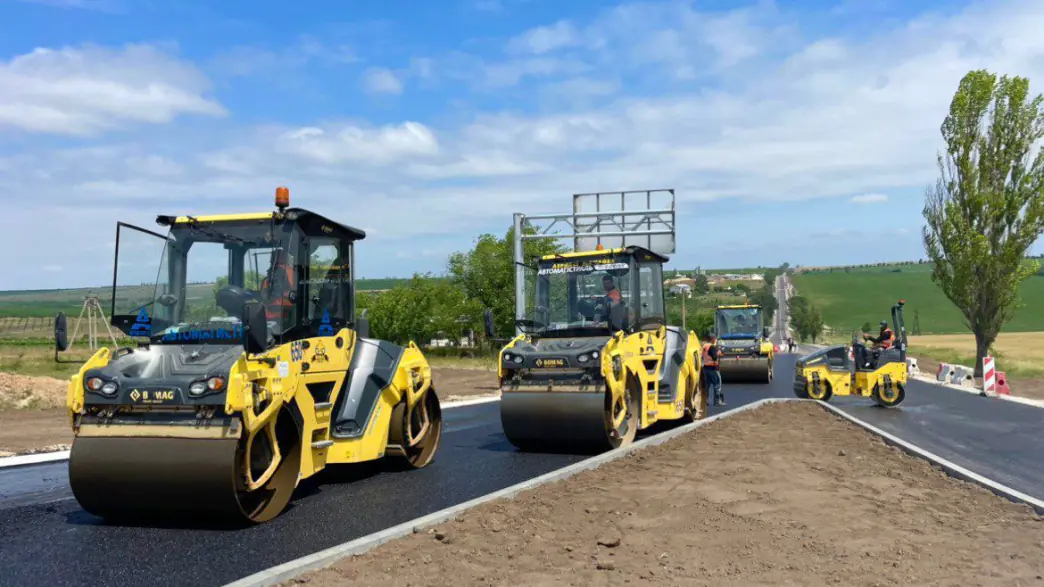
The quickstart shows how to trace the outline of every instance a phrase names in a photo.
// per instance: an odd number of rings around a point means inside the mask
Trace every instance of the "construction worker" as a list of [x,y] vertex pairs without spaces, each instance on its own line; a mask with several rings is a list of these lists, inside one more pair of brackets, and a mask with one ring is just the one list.
[[878,337],[873,337],[867,334],[863,334],[863,339],[873,343],[871,355],[869,361],[865,356],[865,350],[863,350],[862,357],[856,357],[862,368],[875,368],[882,352],[891,347],[894,342],[894,333],[888,326],[887,321],[880,321],[880,331]]
[[714,334],[708,335],[708,342],[703,345],[702,358],[702,377],[706,384],[706,393],[713,396],[715,406],[724,406],[725,404],[722,388],[722,384],[719,369],[719,349],[717,345],[717,340]]
[[876,349],[885,350],[891,347],[894,342],[894,333],[888,326],[887,321],[880,321],[880,331],[878,337],[872,337],[864,333],[863,338],[872,342]]
[[609,274],[603,275],[603,285],[608,300],[611,305],[622,303],[622,295],[619,290],[615,285],[613,277]]
[[273,258],[268,274],[262,282],[261,292],[266,308],[266,316],[268,320],[280,320],[284,326],[292,319],[295,304],[290,299],[288,294],[296,291],[296,281],[293,268],[289,261],[287,253],[283,250],[277,250]]

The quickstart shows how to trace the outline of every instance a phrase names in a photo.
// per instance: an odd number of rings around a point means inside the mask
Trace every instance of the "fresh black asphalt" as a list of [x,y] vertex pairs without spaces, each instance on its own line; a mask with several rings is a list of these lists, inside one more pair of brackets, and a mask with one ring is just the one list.
[[[519,453],[502,436],[497,402],[444,410],[446,427],[437,460],[426,470],[399,472],[366,465],[323,476],[317,484],[303,484],[287,512],[271,522],[243,530],[108,526],[80,509],[68,490],[64,462],[0,470],[0,585],[32,586],[107,585],[162,587],[170,585],[218,586],[258,571],[489,493],[584,459],[579,455]],[[895,411],[872,407],[870,400],[835,398],[831,403],[868,422],[954,462],[1031,495],[1044,498],[1044,459],[1034,458],[1033,449],[1044,445],[1044,410],[976,396],[912,381],[906,403]],[[771,385],[725,385],[727,407],[711,407],[712,414],[768,397],[792,397],[793,357],[777,356],[776,377]]]

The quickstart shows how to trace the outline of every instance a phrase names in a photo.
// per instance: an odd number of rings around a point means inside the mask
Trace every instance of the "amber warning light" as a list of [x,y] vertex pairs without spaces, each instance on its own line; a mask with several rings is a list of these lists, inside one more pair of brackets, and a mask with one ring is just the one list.
[[282,187],[277,187],[275,197],[275,203],[278,208],[283,209],[289,206],[290,201],[289,192],[289,188],[280,186]]

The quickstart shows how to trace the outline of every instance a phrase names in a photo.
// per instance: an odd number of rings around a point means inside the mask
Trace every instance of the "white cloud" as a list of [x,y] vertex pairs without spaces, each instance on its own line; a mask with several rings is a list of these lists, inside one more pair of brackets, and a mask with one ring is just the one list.
[[283,133],[277,144],[277,150],[297,155],[320,164],[337,165],[347,162],[390,163],[407,158],[437,154],[439,148],[438,141],[430,129],[418,122],[406,122],[399,125],[388,125],[373,130],[349,125],[329,130],[317,127],[305,127]]
[[864,194],[851,197],[849,202],[856,204],[866,204],[879,203],[888,201],[888,197],[886,194],[873,193],[869,194]]
[[402,93],[403,89],[403,83],[391,70],[384,68],[371,68],[364,73],[364,87],[367,92],[371,94],[389,94],[398,95]]
[[[388,123],[314,121],[301,126],[252,129],[206,137],[203,148],[183,147],[173,140],[55,151],[17,150],[0,153],[0,193],[34,194],[34,205],[16,213],[11,229],[1,237],[15,243],[33,241],[30,218],[53,217],[73,243],[118,217],[149,224],[156,213],[212,212],[269,207],[275,185],[290,185],[294,203],[330,213],[347,223],[374,227],[385,245],[395,239],[448,239],[431,250],[466,248],[476,230],[503,231],[514,213],[567,211],[571,192],[676,187],[680,217],[677,260],[707,265],[700,243],[729,240],[733,224],[713,220],[738,214],[752,224],[741,260],[724,251],[714,261],[818,263],[833,253],[857,263],[850,248],[824,246],[857,233],[857,227],[885,212],[905,215],[908,233],[898,233],[873,254],[918,259],[919,192],[936,177],[935,156],[941,146],[939,128],[960,77],[974,67],[1030,77],[1037,93],[1044,72],[1044,6],[1015,0],[984,3],[951,16],[928,16],[857,38],[794,38],[794,22],[766,7],[715,15],[697,14],[678,2],[615,9],[587,23],[575,21],[579,44],[494,62],[474,58],[413,60],[410,79],[472,75],[486,92],[498,88],[512,97],[523,96],[510,110],[483,109],[484,102],[454,86],[448,111],[421,121]],[[793,209],[778,204],[826,197],[842,202],[878,201],[890,194],[889,206],[865,206],[859,215],[831,218],[812,205],[806,223],[774,225]],[[105,273],[104,261],[42,242],[27,253],[26,266],[38,267],[59,262],[70,271]],[[374,243],[360,262],[385,275],[441,268],[438,257],[395,272],[394,252]],[[71,211],[63,216],[35,202],[60,202]],[[572,93],[585,98],[562,107],[560,96]],[[693,34],[716,26],[722,38]],[[40,276],[27,274],[9,284],[30,283]],[[536,98],[555,95],[554,108]],[[809,245],[806,232],[823,238]],[[732,33],[738,41],[732,48],[725,40]]]
[[227,113],[220,104],[204,95],[209,88],[209,82],[197,69],[148,45],[130,45],[116,50],[90,46],[55,49],[38,48],[0,65],[0,125],[37,133],[85,136],[133,124],[166,124],[183,114],[222,116]]
[[579,33],[572,24],[566,21],[559,21],[551,25],[536,27],[510,40],[508,44],[508,50],[513,52],[541,54],[577,44],[579,40]]

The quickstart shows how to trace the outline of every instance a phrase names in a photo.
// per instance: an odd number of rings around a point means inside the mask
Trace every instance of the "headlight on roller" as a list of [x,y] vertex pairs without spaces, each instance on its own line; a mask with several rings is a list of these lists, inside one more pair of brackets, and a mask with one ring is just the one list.
[[193,382],[189,387],[189,395],[198,397],[208,392],[215,392],[223,390],[225,387],[225,380],[223,377],[215,376],[204,380]]
[[118,387],[116,383],[110,381],[103,384],[100,391],[107,396],[112,396],[116,394],[118,390]]

